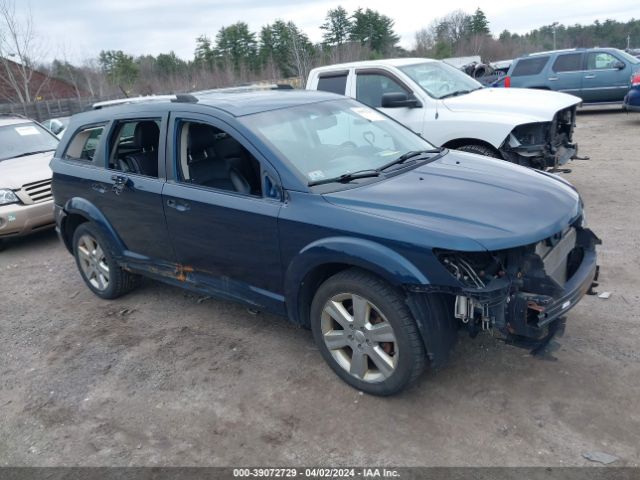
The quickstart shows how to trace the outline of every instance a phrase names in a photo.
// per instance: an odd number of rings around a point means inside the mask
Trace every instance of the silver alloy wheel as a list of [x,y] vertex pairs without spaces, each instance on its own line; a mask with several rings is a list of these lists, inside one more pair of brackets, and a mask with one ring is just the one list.
[[83,234],[78,241],[77,249],[80,265],[85,277],[93,287],[98,290],[103,291],[107,289],[109,285],[109,269],[104,251],[95,238],[88,234]]
[[377,307],[364,297],[349,293],[340,293],[328,300],[323,309],[321,320],[321,330],[324,342],[331,354],[338,364],[353,376],[361,380],[372,383],[383,381],[391,376],[398,364],[399,351],[395,335],[391,325]]

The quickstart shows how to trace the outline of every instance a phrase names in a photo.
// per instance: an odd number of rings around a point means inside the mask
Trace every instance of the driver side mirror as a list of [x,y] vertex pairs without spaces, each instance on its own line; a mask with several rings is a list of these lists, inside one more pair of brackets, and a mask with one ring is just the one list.
[[421,102],[412,94],[408,95],[407,93],[403,92],[393,92],[389,93],[383,93],[381,103],[381,108],[400,108],[404,107],[411,108],[417,108],[422,107]]
[[617,61],[613,64],[613,68],[620,70],[624,69],[626,66],[627,65],[623,62],[621,61]]

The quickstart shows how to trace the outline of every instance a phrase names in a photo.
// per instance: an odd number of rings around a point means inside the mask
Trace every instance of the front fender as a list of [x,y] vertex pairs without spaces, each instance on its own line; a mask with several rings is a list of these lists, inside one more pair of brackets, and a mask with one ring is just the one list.
[[64,207],[64,211],[66,215],[60,227],[60,232],[63,238],[69,238],[65,230],[68,222],[71,215],[79,215],[92,222],[98,227],[109,241],[115,255],[120,257],[126,249],[126,247],[110,223],[98,208],[86,199],[78,197],[72,197],[66,203]]
[[301,288],[309,274],[319,267],[336,264],[358,267],[376,274],[393,285],[415,284],[426,285],[430,283],[427,277],[413,264],[397,252],[381,244],[369,240],[349,237],[329,237],[314,242],[304,247],[291,262],[285,273],[285,296],[289,313],[295,323],[300,323],[300,307],[299,302]]

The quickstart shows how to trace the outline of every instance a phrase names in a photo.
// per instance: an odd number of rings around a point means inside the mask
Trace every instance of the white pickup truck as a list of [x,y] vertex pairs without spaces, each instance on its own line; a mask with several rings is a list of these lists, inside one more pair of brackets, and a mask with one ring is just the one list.
[[577,145],[572,142],[576,110],[582,99],[563,93],[526,89],[484,88],[480,83],[455,68],[440,61],[420,58],[402,58],[348,63],[321,67],[311,70],[306,86],[307,90],[322,90],[352,97],[383,112],[421,135],[435,145],[500,158],[523,165],[541,169],[554,168],[564,164],[577,155]]

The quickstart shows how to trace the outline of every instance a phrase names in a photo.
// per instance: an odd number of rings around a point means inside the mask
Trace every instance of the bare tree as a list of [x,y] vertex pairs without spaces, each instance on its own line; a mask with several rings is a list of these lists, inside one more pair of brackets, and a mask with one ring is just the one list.
[[13,0],[0,0],[0,81],[4,82],[15,94],[14,98],[9,100],[17,101],[25,107],[27,103],[34,101],[48,82],[49,76],[38,74],[33,67],[39,63],[44,53],[34,31],[32,16],[30,10],[24,16],[17,16]]

